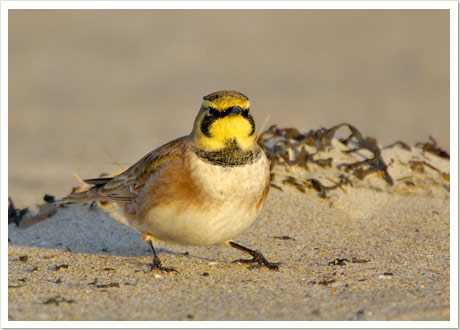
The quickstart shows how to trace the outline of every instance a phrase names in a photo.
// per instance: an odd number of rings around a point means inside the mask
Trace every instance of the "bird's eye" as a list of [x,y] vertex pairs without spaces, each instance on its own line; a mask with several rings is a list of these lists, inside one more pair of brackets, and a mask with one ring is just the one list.
[[213,109],[215,108],[209,107],[207,110],[207,115],[210,116],[215,116],[217,114],[217,110]]

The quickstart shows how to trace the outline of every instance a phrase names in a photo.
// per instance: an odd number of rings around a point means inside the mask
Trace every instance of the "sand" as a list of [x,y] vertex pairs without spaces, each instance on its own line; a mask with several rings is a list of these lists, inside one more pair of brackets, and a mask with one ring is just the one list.
[[[106,214],[113,206],[91,207],[87,204],[61,208],[51,217],[33,224],[27,215],[18,226],[11,224],[9,230],[9,320],[450,320],[449,282],[450,271],[449,234],[449,161],[415,147],[410,152],[397,146],[382,151],[384,163],[394,160],[387,169],[395,183],[390,187],[378,172],[370,174],[361,180],[354,175],[348,175],[350,184],[328,191],[326,197],[320,197],[318,191],[307,184],[303,193],[292,182],[302,182],[314,178],[323,181],[324,167],[309,163],[309,168],[281,163],[274,167],[275,178],[266,203],[256,223],[234,239],[239,243],[262,251],[270,260],[282,263],[278,272],[259,267],[230,263],[242,256],[237,250],[217,246],[205,247],[185,247],[166,243],[161,245],[160,256],[165,266],[175,267],[180,273],[150,272],[151,253],[135,231]],[[345,154],[340,150],[346,147],[336,139],[329,149],[316,153],[318,159],[329,154],[334,160],[328,175],[333,179],[337,161],[366,159],[362,151]],[[415,158],[426,163],[424,171],[414,170],[408,177],[404,171]]]

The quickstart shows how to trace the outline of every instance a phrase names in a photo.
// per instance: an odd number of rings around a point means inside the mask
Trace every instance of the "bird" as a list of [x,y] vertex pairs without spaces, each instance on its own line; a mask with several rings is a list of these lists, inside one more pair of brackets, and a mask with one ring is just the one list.
[[256,219],[266,199],[270,185],[269,161],[256,140],[256,124],[251,112],[249,99],[244,93],[228,90],[221,90],[204,96],[190,134],[171,141],[150,152],[126,170],[116,175],[84,180],[87,185],[86,189],[72,192],[62,200],[69,203],[93,201],[106,202],[115,202],[127,223],[141,234],[144,242],[149,245],[153,255],[151,271],[156,269],[163,272],[179,272],[175,269],[163,266],[152,242],[163,241],[194,246],[220,245],[234,248],[250,255],[253,259],[240,259],[233,262],[250,264],[278,271],[280,263],[269,262],[260,251],[248,248],[233,241],[234,237],[249,227]]

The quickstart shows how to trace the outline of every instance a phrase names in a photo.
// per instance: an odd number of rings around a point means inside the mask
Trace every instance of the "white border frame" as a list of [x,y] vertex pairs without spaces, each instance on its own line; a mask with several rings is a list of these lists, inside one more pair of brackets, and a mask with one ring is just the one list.
[[3,7],[10,9],[448,9],[457,10],[457,1],[346,1],[244,1],[84,1],[2,1]]
[[[1,227],[1,289],[1,328],[12,328],[153,328],[296,328],[308,327],[323,328],[340,327],[348,328],[458,328],[458,164],[458,1],[328,1],[324,2],[316,1],[218,1],[158,1],[154,2],[140,1],[70,1],[66,2],[48,1],[2,1],[0,5],[1,17],[1,103],[0,138],[1,148],[1,208],[2,212]],[[389,321],[351,321],[347,322],[315,321],[200,321],[100,321],[8,321],[8,227],[6,219],[8,187],[8,9],[446,9],[450,10],[450,145],[451,153],[450,240],[450,321],[413,321],[409,322]]]

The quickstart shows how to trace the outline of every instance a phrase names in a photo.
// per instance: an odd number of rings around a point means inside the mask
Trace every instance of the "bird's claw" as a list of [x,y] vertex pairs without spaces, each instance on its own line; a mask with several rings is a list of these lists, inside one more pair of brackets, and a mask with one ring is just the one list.
[[268,261],[260,252],[256,251],[254,251],[253,255],[252,253],[253,259],[240,259],[233,261],[233,263],[254,264],[256,263],[262,266],[264,266],[271,270],[273,270],[278,271],[280,263],[273,263]]
[[163,267],[161,262],[159,259],[155,259],[151,265],[150,263],[150,272],[153,272],[154,270],[158,270],[162,272],[175,272],[179,274],[179,273],[176,269],[167,267]]

